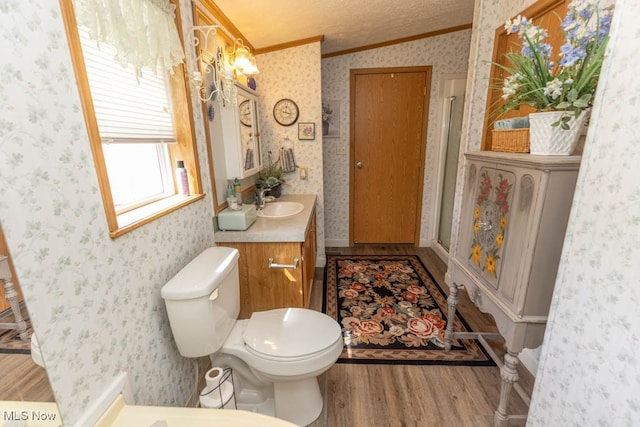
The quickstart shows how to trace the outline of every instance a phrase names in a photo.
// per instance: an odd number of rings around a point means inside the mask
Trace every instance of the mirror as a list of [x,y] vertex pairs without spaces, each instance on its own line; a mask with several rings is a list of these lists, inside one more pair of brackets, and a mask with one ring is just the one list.
[[[1,227],[0,228],[0,277],[10,283],[0,281],[0,370],[3,374],[3,380],[0,384],[0,401],[56,402],[45,368],[36,364],[35,360],[43,360],[37,350],[32,347],[30,338],[33,331],[29,314],[22,295],[19,282],[14,269],[12,260]],[[16,315],[23,318],[26,327],[27,340],[22,336],[18,327],[13,325],[16,321]],[[32,356],[34,350],[37,355]]]
[[249,97],[245,94],[243,89],[239,89],[237,98],[238,106],[238,119],[239,123],[241,152],[243,153],[243,163],[244,177],[258,172],[261,167],[261,153],[259,139],[260,135],[258,123],[257,104],[255,97]]

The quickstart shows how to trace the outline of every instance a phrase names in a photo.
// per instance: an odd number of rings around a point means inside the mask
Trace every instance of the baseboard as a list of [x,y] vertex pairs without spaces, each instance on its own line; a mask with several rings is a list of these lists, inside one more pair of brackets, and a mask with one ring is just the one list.
[[111,383],[104,388],[102,393],[90,404],[88,408],[80,417],[73,427],[90,427],[95,425],[121,393],[126,404],[135,404],[132,391],[128,379],[126,372],[122,372],[113,379]]
[[445,264],[448,264],[448,261],[449,253],[440,243],[436,241],[432,241],[430,246]]
[[325,239],[325,247],[349,247],[349,240],[347,239]]

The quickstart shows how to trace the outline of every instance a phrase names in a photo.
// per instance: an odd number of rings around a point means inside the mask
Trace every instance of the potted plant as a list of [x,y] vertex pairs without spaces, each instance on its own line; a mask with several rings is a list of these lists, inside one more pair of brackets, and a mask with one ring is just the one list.
[[[517,33],[522,42],[521,52],[511,52],[504,54],[508,64],[493,63],[510,75],[502,81],[502,97],[505,102],[500,109],[502,113],[512,110],[517,110],[523,105],[530,105],[539,112],[550,113],[545,116],[530,115],[531,137],[531,152],[535,154],[536,132],[534,128],[541,117],[552,116],[551,121],[546,121],[541,142],[548,143],[550,136],[549,126],[566,131],[572,130],[576,132],[573,143],[577,142],[581,126],[586,116],[585,110],[591,107],[597,86],[608,39],[611,20],[611,9],[600,7],[596,0],[574,0],[569,4],[567,14],[560,26],[564,34],[564,43],[560,49],[560,60],[556,63],[551,61],[552,47],[544,41],[548,35],[547,31],[535,25],[525,17],[519,16],[512,20],[507,20],[505,27],[507,34]],[[567,138],[569,132],[564,132],[559,136]],[[556,154],[547,152],[538,154]]]
[[282,168],[276,163],[272,163],[260,170],[256,183],[257,187],[262,189],[267,188],[270,196],[276,197],[280,197],[281,193],[281,186],[284,182]]

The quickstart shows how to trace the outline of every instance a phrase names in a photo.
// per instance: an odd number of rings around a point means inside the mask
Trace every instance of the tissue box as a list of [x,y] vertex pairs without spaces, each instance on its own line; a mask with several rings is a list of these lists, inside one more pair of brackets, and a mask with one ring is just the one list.
[[251,204],[243,204],[241,210],[232,210],[228,208],[220,212],[217,217],[218,223],[218,228],[223,231],[243,231],[249,228],[257,218],[255,205]]

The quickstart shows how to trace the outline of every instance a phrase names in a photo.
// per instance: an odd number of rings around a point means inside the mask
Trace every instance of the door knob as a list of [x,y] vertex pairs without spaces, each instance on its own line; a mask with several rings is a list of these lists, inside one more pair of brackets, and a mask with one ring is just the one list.
[[362,162],[357,162],[356,165],[357,168],[362,168],[363,166]]

